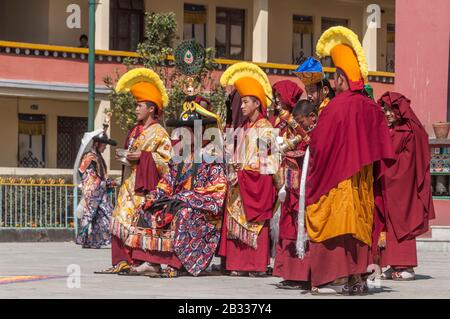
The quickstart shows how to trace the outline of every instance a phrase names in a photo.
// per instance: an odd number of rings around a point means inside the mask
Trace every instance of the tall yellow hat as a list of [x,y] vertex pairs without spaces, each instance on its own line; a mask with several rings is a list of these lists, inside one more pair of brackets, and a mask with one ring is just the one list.
[[125,73],[119,80],[116,86],[116,92],[130,92],[138,102],[152,102],[156,104],[160,112],[162,112],[163,107],[167,106],[169,98],[163,83],[157,74],[153,70],[146,68],[136,68]]
[[247,62],[240,62],[232,65],[223,73],[220,79],[221,86],[233,85],[236,89],[241,97],[248,96],[255,96],[260,100],[262,108],[266,110],[268,105],[271,103],[270,97],[272,96],[272,88],[265,72],[255,64]]
[[345,74],[349,82],[350,90],[360,90],[364,88],[364,84],[368,82],[368,68],[365,55],[362,47],[357,35],[349,29],[341,26],[328,28],[321,36],[316,47],[316,52],[319,58],[327,56],[331,56],[333,62],[336,67],[341,69]]

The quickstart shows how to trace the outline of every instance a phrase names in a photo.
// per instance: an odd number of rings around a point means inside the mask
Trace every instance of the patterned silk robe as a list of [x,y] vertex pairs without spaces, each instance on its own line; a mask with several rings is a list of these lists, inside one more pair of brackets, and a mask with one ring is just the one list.
[[[112,215],[111,227],[111,231],[113,235],[121,239],[126,246],[130,235],[130,228],[137,214],[137,210],[145,201],[145,194],[137,194],[135,190],[136,188],[136,174],[140,163],[133,162],[130,167],[125,167],[122,184],[119,191],[115,208]],[[136,138],[131,139],[131,150],[136,151],[140,150],[142,152],[141,161],[145,155],[151,154],[153,160],[156,166],[158,176],[162,176],[168,171],[168,163],[171,157],[171,143],[170,138],[167,132],[160,124],[156,123],[142,130],[142,126],[136,126],[129,135],[131,137],[135,136]]]
[[[196,276],[209,265],[219,243],[224,201],[226,196],[227,184],[225,172],[223,164],[213,163],[207,165],[204,161],[200,164],[187,163],[177,164],[170,162],[169,171],[160,181],[156,189],[147,196],[148,200],[141,214],[141,219],[145,220],[150,227],[146,228],[137,227],[136,233],[132,238],[130,244],[134,247],[149,251],[153,250],[174,252],[188,272]],[[175,203],[169,211],[162,214],[148,211],[150,207],[161,201]]]
[[83,214],[81,221],[80,230],[75,242],[87,248],[98,248],[110,244],[111,237],[109,229],[111,214],[113,210],[110,197],[108,195],[108,191],[112,189],[112,182],[107,178],[106,165],[101,155],[95,151],[92,150],[84,154],[80,162],[80,166],[78,171],[82,180],[82,185],[83,199],[80,204]]
[[[237,172],[230,168],[230,180],[234,179],[233,175],[237,175],[238,182],[231,186],[227,200],[227,239],[237,239],[250,247],[257,248],[257,239],[266,221],[272,217],[273,201],[273,191],[267,190],[271,195],[264,199],[261,192],[262,189],[249,190],[256,185],[250,185],[240,181],[240,177],[245,177],[245,172],[253,174],[254,178],[261,180],[258,187],[262,187],[262,177],[270,177],[271,182],[273,175],[279,170],[279,161],[275,154],[268,153],[267,156],[260,156],[260,150],[257,141],[262,140],[269,145],[274,145],[275,139],[273,127],[269,121],[261,116],[256,122],[251,125],[247,122],[245,137],[238,146],[236,155],[240,156]],[[269,214],[265,213],[261,211],[257,212],[246,209],[245,200],[250,200],[254,201],[265,202],[265,210],[270,210]],[[249,221],[250,216],[260,214],[254,221]],[[245,188],[246,198],[242,197],[243,187]],[[248,194],[254,190],[254,194]],[[249,204],[248,207],[256,205]]]

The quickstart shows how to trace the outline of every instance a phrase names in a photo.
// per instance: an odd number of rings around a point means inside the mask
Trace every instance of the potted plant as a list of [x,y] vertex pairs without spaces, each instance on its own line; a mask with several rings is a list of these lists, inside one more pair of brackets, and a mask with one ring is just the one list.
[[432,124],[434,132],[437,139],[446,139],[448,136],[450,129],[450,123],[448,122],[442,122],[442,121]]

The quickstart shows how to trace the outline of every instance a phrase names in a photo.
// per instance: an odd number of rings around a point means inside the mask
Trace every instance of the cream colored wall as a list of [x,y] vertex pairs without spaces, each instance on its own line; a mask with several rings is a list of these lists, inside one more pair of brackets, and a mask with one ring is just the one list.
[[[110,0],[102,0],[96,7],[95,17],[96,21],[95,30],[95,48],[103,50],[109,50],[109,43],[110,37],[109,38],[110,25]],[[86,1],[83,2],[87,3]]]
[[[78,47],[80,43],[78,38],[83,34],[88,35],[89,24],[88,7],[88,1],[84,0],[51,0],[49,1],[48,38],[48,44],[57,45]],[[71,4],[76,4],[80,6],[81,14],[81,28],[68,29],[66,21],[70,14],[66,12],[67,6]]]
[[362,4],[348,3],[340,1],[320,0],[269,0],[269,61],[276,63],[286,63],[290,64],[292,60],[293,17],[293,15],[300,15],[313,16],[314,30],[314,47],[321,33],[321,17],[349,19],[349,27],[361,37],[362,33],[363,8]]
[[[0,0],[0,40],[58,45],[79,47],[79,36],[88,33],[88,1],[81,0]],[[79,4],[81,11],[81,28],[69,29],[66,23],[67,17],[71,14],[66,12],[68,4]]]
[[377,62],[377,71],[386,71],[387,44],[387,24],[395,24],[395,8],[385,8],[384,11],[386,12],[381,14],[381,27],[378,31],[377,36],[377,40],[378,44],[377,45],[378,49]]
[[[18,97],[6,97],[0,96],[0,137],[0,167],[17,167],[18,137],[18,113],[46,115],[46,168],[57,168],[57,116],[82,117],[87,117],[87,102],[57,100],[49,99],[38,99]],[[95,129],[102,128],[102,124],[104,120],[105,109],[109,108],[110,102],[106,100],[96,102],[95,111]],[[126,132],[120,129],[116,123],[114,118],[112,118],[109,133],[111,138],[118,142],[118,147],[123,147],[126,136]],[[108,166],[112,170],[121,170],[121,165],[109,154],[114,154],[115,147],[113,148],[108,148],[103,155]],[[29,107],[33,104],[38,104],[39,110],[33,110]]]
[[13,97],[0,97],[0,151],[0,166],[13,167],[17,166],[18,140],[18,117],[17,113],[18,105],[18,99]]
[[[55,100],[19,98],[18,107],[18,113],[17,110],[15,116],[17,119],[17,113],[36,114],[41,114],[46,115],[46,168],[57,168],[57,117],[60,116],[83,117],[87,117],[87,102],[81,102],[63,101]],[[37,104],[39,106],[38,110],[33,110],[29,107],[33,104]],[[13,166],[17,166],[16,162]]]
[[117,161],[114,159],[115,149],[118,148],[123,148],[127,134],[127,132],[122,130],[117,124],[116,124],[114,116],[111,121],[110,135],[112,139],[113,139],[118,143],[116,147],[111,147],[110,152],[111,156],[110,161],[110,169],[113,170],[121,170],[122,168],[121,164]]
[[49,27],[48,23],[49,19],[49,0],[0,0],[0,40],[20,42],[43,43],[47,43],[48,39]]
[[253,0],[194,0],[190,1],[176,0],[165,1],[155,0],[145,0],[145,7],[147,12],[166,12],[171,11],[175,13],[178,27],[177,30],[177,34],[182,41],[183,37],[183,31],[184,3],[207,5],[208,18],[207,23],[207,46],[214,47],[215,43],[216,7],[224,7],[242,9],[246,9],[245,34],[245,60],[252,60],[252,43],[253,19]]

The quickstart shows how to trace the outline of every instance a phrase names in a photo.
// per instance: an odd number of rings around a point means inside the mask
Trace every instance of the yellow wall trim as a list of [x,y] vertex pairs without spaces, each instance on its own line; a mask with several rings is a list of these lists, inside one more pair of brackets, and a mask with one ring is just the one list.
[[[0,47],[5,47],[25,49],[36,50],[42,50],[62,52],[84,54],[88,54],[88,48],[81,48],[60,46],[39,44],[18,42],[0,41]],[[138,58],[140,56],[135,52],[109,50],[96,50],[96,55],[128,57]],[[291,71],[296,69],[298,65],[271,63],[262,63],[252,62],[263,68],[278,69]],[[395,73],[376,71],[369,71],[369,76],[391,77],[395,77]],[[222,65],[229,65],[243,61],[217,58],[215,62]],[[325,67],[322,69],[327,73],[334,73],[336,68]],[[172,62],[175,58],[171,55],[166,58]]]

